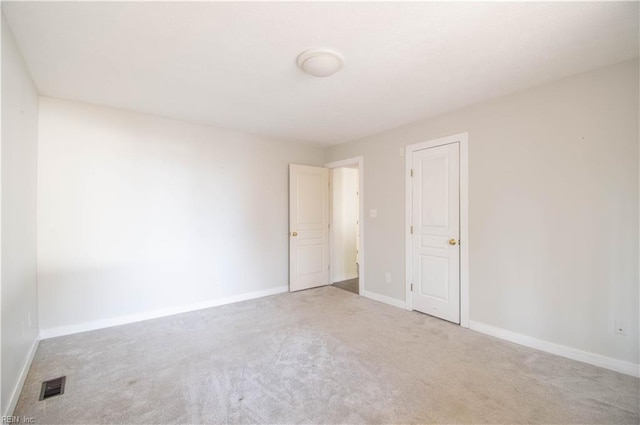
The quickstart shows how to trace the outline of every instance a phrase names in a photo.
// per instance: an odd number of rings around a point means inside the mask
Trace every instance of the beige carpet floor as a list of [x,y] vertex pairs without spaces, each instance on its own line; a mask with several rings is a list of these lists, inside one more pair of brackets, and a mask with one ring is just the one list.
[[[514,345],[416,312],[401,310],[330,286],[296,293],[280,295],[148,321],[42,341],[24,387],[15,414],[33,417],[36,423],[84,424],[291,423],[337,424],[342,423],[602,423],[639,424],[639,379]],[[67,375],[65,395],[38,402],[41,381]]]

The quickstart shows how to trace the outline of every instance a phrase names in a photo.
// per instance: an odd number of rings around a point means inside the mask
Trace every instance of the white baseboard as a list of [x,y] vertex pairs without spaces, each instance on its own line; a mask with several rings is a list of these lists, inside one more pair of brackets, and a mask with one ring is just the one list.
[[539,339],[474,321],[469,321],[469,329],[521,345],[536,349],[542,351],[582,362],[618,372],[636,377],[640,377],[640,365],[573,348]]
[[10,397],[9,403],[6,411],[2,413],[3,418],[4,417],[13,415],[15,409],[24,384],[28,373],[36,352],[39,343],[39,339],[37,337],[33,342],[31,346],[26,359],[20,372],[18,380],[15,385]]
[[401,308],[405,309],[405,302],[386,296],[382,295],[369,291],[365,290],[361,290],[360,295],[361,295],[367,298]]
[[40,339],[45,339],[89,331],[158,318],[214,307],[253,299],[283,293],[288,291],[288,286],[279,286],[279,287],[237,295],[229,297],[210,300],[203,302],[140,313],[120,316],[112,318],[87,322],[83,323],[40,330]]

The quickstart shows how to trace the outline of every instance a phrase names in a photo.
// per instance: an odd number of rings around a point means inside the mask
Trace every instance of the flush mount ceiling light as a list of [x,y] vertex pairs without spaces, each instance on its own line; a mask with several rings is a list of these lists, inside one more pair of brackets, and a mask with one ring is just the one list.
[[344,60],[341,55],[329,49],[310,49],[302,52],[297,59],[297,64],[300,69],[307,73],[317,77],[327,77],[335,73],[341,69],[344,63]]

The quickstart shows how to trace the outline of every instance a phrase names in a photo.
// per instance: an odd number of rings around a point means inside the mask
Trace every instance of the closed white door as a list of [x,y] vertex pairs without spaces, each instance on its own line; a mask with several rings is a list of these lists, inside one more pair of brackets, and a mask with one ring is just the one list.
[[324,168],[290,164],[290,197],[289,202],[290,208],[289,229],[290,251],[290,281],[289,288],[291,292],[329,284],[329,174],[328,169]]
[[460,323],[460,252],[459,245],[460,223],[460,177],[459,142],[412,152],[412,271],[412,304],[414,309],[455,323]]

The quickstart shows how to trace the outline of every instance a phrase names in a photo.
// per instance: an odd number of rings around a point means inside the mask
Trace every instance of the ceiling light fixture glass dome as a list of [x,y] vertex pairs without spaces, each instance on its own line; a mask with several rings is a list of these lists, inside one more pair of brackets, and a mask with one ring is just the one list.
[[311,75],[322,78],[332,75],[341,69],[344,64],[344,58],[338,53],[329,49],[321,48],[323,49],[309,49],[302,52],[297,59],[297,64],[300,69]]

